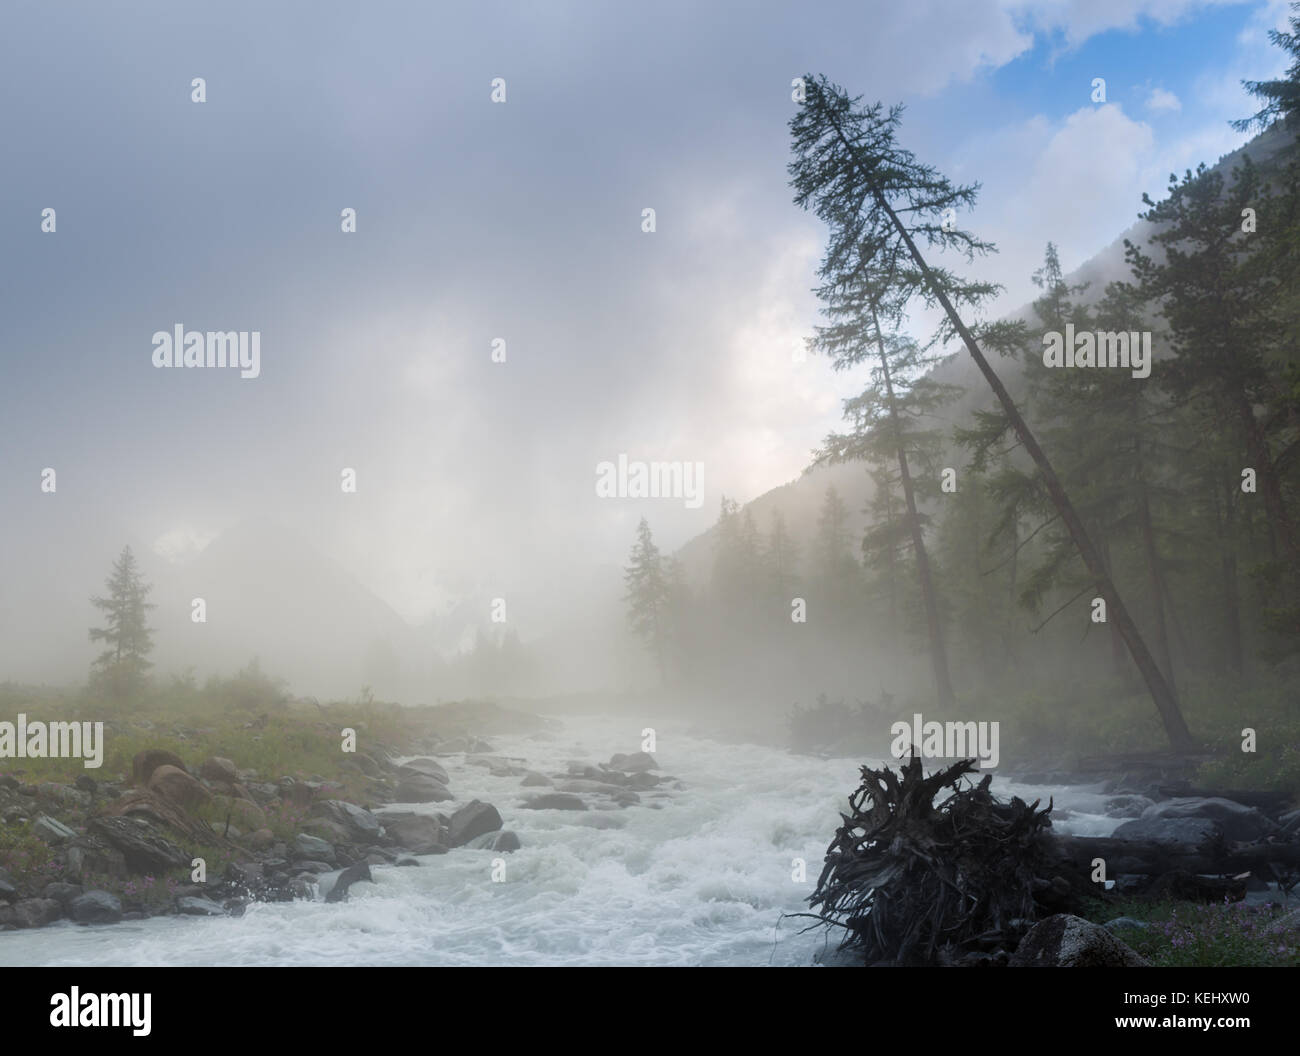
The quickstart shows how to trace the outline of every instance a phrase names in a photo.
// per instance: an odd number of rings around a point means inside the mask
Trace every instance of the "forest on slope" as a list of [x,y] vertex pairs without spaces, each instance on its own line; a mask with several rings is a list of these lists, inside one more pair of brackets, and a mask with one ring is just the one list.
[[[1016,317],[984,321],[977,308],[996,291],[979,280],[978,260],[993,249],[953,224],[953,214],[974,205],[977,188],[956,188],[894,144],[906,134],[898,112],[866,107],[823,77],[810,85],[790,171],[832,232],[821,272],[825,320],[809,347],[869,376],[806,478],[746,508],[724,497],[715,528],[673,557],[660,554],[645,523],[628,568],[628,600],[633,623],[668,686],[787,702],[827,695],[805,739],[842,743],[852,730],[888,728],[879,719],[913,710],[1010,720],[1008,734],[1023,749],[1160,747],[1168,731],[1147,700],[1154,677],[1200,744],[1237,745],[1243,725],[1268,730],[1262,755],[1222,763],[1242,782],[1300,777],[1295,686],[1300,675],[1300,544],[1296,524],[1300,469],[1300,151],[1300,44],[1294,31],[1275,40],[1297,60],[1285,80],[1248,84],[1263,105],[1239,127],[1263,129],[1242,151],[1171,179],[1162,198],[1135,203],[1141,222],[1112,250],[1067,277],[1047,231],[1036,301]],[[1017,429],[961,347],[951,318],[929,339],[912,336],[912,313],[934,290],[898,276],[912,266],[883,235],[866,251],[870,230],[848,205],[845,170],[819,139],[842,121],[856,150],[920,174],[885,188],[910,203],[912,232],[944,268],[958,259],[972,277],[938,279],[968,311],[969,335],[982,346],[1078,515],[1073,533]],[[1098,578],[1075,540],[1085,532],[1157,670],[1140,672]],[[818,484],[826,465],[860,473],[856,510],[838,487]],[[813,489],[819,506],[812,533],[791,531],[786,509],[806,524]],[[814,101],[823,108],[821,127],[797,141]]]

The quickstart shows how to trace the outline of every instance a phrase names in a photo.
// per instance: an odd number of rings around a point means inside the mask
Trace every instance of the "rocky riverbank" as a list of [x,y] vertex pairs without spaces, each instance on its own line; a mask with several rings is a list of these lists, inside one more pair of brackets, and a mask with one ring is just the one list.
[[[39,773],[10,771],[0,777],[0,931],[33,928],[61,921],[101,925],[165,915],[238,916],[251,901],[343,901],[354,884],[373,881],[372,867],[437,868],[437,857],[465,848],[508,854],[522,845],[507,821],[517,811],[611,811],[662,804],[682,783],[658,773],[658,764],[648,752],[614,755],[607,763],[571,762],[564,771],[545,773],[529,768],[526,759],[493,754],[492,730],[544,729],[547,721],[482,705],[414,710],[390,728],[387,742],[362,740],[366,749],[341,753],[337,775],[276,773],[240,765],[238,757],[147,747],[136,751],[122,773],[102,778],[79,775],[71,783],[39,779]],[[456,796],[457,774],[476,767],[519,780],[519,798],[499,806]],[[327,720],[303,717],[280,721],[282,735],[300,722],[303,732],[336,734]],[[117,734],[158,732],[157,722],[118,722]],[[259,737],[256,721],[248,724],[250,739]],[[432,811],[423,805],[446,803],[446,810]]]

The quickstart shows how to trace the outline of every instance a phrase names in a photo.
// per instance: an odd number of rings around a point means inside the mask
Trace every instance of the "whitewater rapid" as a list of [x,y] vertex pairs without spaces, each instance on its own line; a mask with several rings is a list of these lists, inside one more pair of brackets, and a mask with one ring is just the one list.
[[[804,910],[848,794],[857,786],[859,759],[814,759],[759,745],[724,743],[663,727],[656,729],[659,772],[681,778],[686,788],[660,800],[642,792],[642,804],[625,810],[577,812],[520,810],[523,799],[544,789],[522,789],[518,777],[497,777],[457,756],[443,758],[457,802],[401,808],[442,813],[474,798],[493,803],[524,846],[512,854],[463,849],[421,859],[420,867],[372,867],[374,883],[355,883],[346,902],[253,903],[240,918],[167,917],[103,926],[69,924],[0,934],[0,966],[300,965],[681,965],[810,965],[830,950],[823,930],[800,933],[812,921],[787,916]],[[563,772],[571,760],[598,763],[640,748],[641,727],[623,718],[561,718],[558,731],[491,738],[497,756],[517,757],[543,773]],[[1107,835],[1120,821],[1103,815],[1100,788],[1016,787],[995,776],[994,791],[1036,798],[1051,795],[1071,814],[1056,830],[1085,835]],[[807,880],[799,884],[792,877],[796,857],[806,861]],[[492,882],[493,859],[506,862],[505,882]]]

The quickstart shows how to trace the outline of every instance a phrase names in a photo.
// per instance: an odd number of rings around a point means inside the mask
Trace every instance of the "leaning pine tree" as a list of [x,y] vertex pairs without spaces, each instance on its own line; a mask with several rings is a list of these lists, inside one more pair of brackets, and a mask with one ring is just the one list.
[[851,282],[856,274],[883,263],[893,304],[906,305],[916,298],[942,309],[945,320],[935,340],[960,339],[997,397],[1018,439],[1035,464],[1047,492],[1108,609],[1151,694],[1172,747],[1190,749],[1194,743],[1173,692],[1147,646],[1049,460],[980,346],[998,346],[1008,335],[997,323],[973,329],[961,317],[960,308],[976,309],[999,290],[995,284],[966,282],[926,259],[917,241],[939,250],[957,249],[969,260],[994,248],[955,226],[956,210],[974,205],[976,186],[955,186],[894,142],[902,108],[884,109],[880,102],[867,107],[824,77],[805,77],[805,100],[791,121],[794,158],[788,166],[797,206],[813,209],[831,231],[820,271],[824,283]]

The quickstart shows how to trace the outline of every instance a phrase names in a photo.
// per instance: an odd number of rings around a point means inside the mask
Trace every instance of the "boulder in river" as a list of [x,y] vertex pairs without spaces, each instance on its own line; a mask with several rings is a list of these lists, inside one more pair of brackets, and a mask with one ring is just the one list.
[[1011,967],[1139,967],[1150,966],[1147,961],[1101,926],[1070,914],[1056,914],[1036,924],[1023,938],[1010,960]]
[[176,909],[181,915],[200,916],[221,916],[225,914],[224,908],[213,900],[199,896],[183,896],[176,899]]
[[454,847],[462,846],[479,835],[501,829],[503,825],[502,817],[494,806],[473,800],[468,804],[451,815],[448,824],[448,845]]
[[1174,853],[1193,854],[1221,842],[1223,835],[1221,827],[1212,819],[1196,817],[1168,818],[1145,817],[1121,823],[1114,831],[1113,839],[1149,842],[1171,849]]
[[0,923],[4,923],[6,919],[17,928],[33,928],[40,927],[58,920],[64,914],[61,905],[55,899],[33,898],[18,901],[6,910],[0,910]]
[[533,797],[522,804],[523,808],[537,810],[548,809],[578,811],[585,811],[589,808],[578,796],[573,794],[556,792]]
[[117,897],[108,892],[100,890],[92,890],[76,896],[70,903],[70,914],[76,922],[90,924],[117,923],[122,919],[123,909]]
[[552,783],[551,779],[540,773],[532,770],[527,770],[521,782],[521,787],[541,787],[550,786]]
[[422,803],[447,801],[454,798],[445,783],[430,775],[412,771],[399,777],[399,782],[395,791],[396,801],[406,803]]
[[347,897],[349,887],[354,883],[362,880],[371,881],[372,877],[368,863],[363,861],[354,864],[334,874],[328,874],[320,878],[320,889],[324,894],[326,903],[340,902]]
[[448,837],[442,819],[439,815],[428,815],[409,812],[385,812],[379,816],[388,835],[398,846],[405,848],[415,854],[441,853],[446,847]]
[[1258,808],[1246,805],[1221,797],[1182,797],[1151,805],[1140,815],[1144,819],[1181,819],[1185,818],[1208,819],[1217,822],[1227,840],[1242,842],[1254,842],[1280,832],[1280,827]]
[[632,754],[615,754],[607,765],[612,769],[631,773],[660,769],[651,753],[640,751]]
[[400,779],[413,774],[420,774],[434,779],[445,786],[449,784],[449,776],[440,763],[430,758],[417,758],[408,761],[397,767],[396,774]]
[[521,842],[517,834],[510,830],[485,833],[469,841],[465,846],[470,849],[481,849],[499,852],[512,852],[521,848]]

